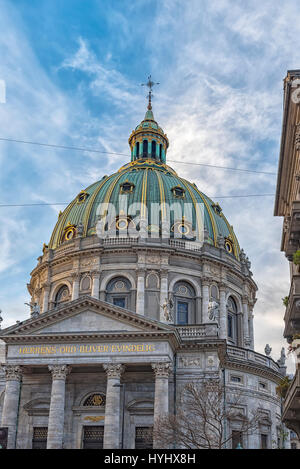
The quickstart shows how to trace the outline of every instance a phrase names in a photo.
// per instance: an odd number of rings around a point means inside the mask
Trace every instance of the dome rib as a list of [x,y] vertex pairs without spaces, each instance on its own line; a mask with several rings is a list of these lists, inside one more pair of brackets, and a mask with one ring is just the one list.
[[[208,242],[218,248],[218,236],[221,235],[225,238],[230,237],[233,244],[233,253],[237,259],[240,251],[238,242],[233,230],[223,213],[215,210],[213,201],[199,190],[196,186],[185,179],[179,177],[172,168],[163,163],[144,158],[137,160],[121,167],[117,172],[91,185],[86,191],[89,195],[85,201],[77,205],[77,196],[68,206],[60,217],[56,224],[49,245],[53,250],[63,242],[62,236],[68,222],[76,227],[81,221],[84,226],[83,238],[96,234],[97,208],[101,203],[111,203],[115,208],[115,215],[106,214],[104,222],[109,224],[114,220],[108,220],[108,216],[119,216],[122,212],[133,218],[137,217],[137,203],[142,204],[140,216],[145,219],[148,214],[147,224],[149,232],[161,230],[163,220],[167,221],[170,225],[170,237],[174,236],[173,228],[184,212],[186,221],[192,224],[194,230],[202,234],[204,225],[209,235]],[[133,191],[123,195],[119,185],[127,181],[134,185]],[[184,197],[178,197],[173,193],[176,186],[181,186],[185,191]],[[202,221],[202,214],[198,212],[198,203],[204,203],[204,218]],[[151,208],[151,203],[159,204],[157,215]],[[172,210],[168,211],[169,205]]]
[[87,236],[87,234],[89,227],[90,216],[94,203],[95,200],[100,191],[105,184],[115,176],[115,174],[111,174],[113,175],[109,176],[102,181],[101,179],[99,186],[96,190],[95,190],[90,199],[88,202],[87,209],[83,220],[84,230],[84,236]]

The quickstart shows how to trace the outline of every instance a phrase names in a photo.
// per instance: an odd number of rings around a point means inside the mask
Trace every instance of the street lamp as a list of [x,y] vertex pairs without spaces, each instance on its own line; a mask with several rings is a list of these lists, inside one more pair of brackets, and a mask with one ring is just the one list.
[[123,391],[122,394],[123,395],[122,402],[123,400],[122,405],[122,426],[121,445],[121,449],[125,448],[124,447],[124,425],[125,407],[125,384],[114,384],[113,387],[117,387],[122,388]]

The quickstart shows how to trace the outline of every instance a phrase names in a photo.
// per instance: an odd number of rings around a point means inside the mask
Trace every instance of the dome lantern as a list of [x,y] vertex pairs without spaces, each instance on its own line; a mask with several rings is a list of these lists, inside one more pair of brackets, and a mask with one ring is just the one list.
[[167,136],[155,120],[152,109],[152,88],[154,84],[159,84],[151,81],[151,74],[148,79],[148,81],[145,85],[149,87],[147,110],[143,121],[133,130],[128,140],[131,150],[131,162],[142,158],[156,160],[157,162],[166,163],[166,154],[169,143]]

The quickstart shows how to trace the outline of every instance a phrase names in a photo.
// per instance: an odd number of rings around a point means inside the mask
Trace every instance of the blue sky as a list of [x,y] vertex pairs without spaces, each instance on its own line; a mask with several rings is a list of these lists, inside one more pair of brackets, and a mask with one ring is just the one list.
[[[170,139],[169,159],[252,169],[270,172],[277,172],[282,114],[282,81],[288,69],[300,68],[300,17],[298,1],[288,0],[281,5],[268,0],[262,1],[142,0],[128,2],[111,0],[52,0],[10,1],[0,0],[0,78],[6,82],[6,103],[0,104],[0,137],[93,148],[129,155],[128,138],[131,131],[143,117],[146,108],[145,89],[140,86],[150,73],[160,84],[154,92],[154,115]],[[183,176],[196,183],[201,190],[219,202],[251,261],[254,276],[259,288],[255,314],[256,349],[262,353],[267,341],[273,348],[274,358],[279,357],[280,349],[285,343],[282,337],[284,308],[281,299],[289,290],[288,264],[280,250],[282,220],[273,217],[274,197],[224,198],[220,196],[275,193],[276,177],[192,166],[173,163],[173,167]],[[92,182],[116,170],[127,161],[127,157],[75,151],[69,151],[0,141],[0,204],[51,202],[68,202]],[[26,284],[44,243],[48,242],[61,206],[45,207],[20,207],[0,208],[0,303],[5,327],[29,314],[23,302],[29,300]]]

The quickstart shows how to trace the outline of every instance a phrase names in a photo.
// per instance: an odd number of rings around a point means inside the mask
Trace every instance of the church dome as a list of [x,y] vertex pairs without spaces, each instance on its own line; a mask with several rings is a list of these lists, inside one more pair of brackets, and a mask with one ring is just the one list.
[[[80,192],[64,211],[60,213],[49,243],[49,248],[54,249],[77,236],[86,237],[98,234],[101,225],[101,235],[110,236],[113,230],[116,236],[127,236],[129,228],[134,228],[138,236],[143,225],[147,237],[157,237],[180,238],[194,242],[205,241],[216,247],[224,247],[229,253],[239,259],[240,248],[232,227],[223,214],[221,207],[200,191],[195,184],[183,179],[170,167],[166,163],[166,153],[169,143],[166,135],[154,119],[150,98],[148,108],[144,119],[132,132],[129,138],[129,144],[131,148],[131,161],[120,168],[116,173],[104,177]],[[114,208],[107,212],[107,206]],[[137,209],[139,205],[140,209],[137,216]],[[103,211],[98,211],[101,206]]]

